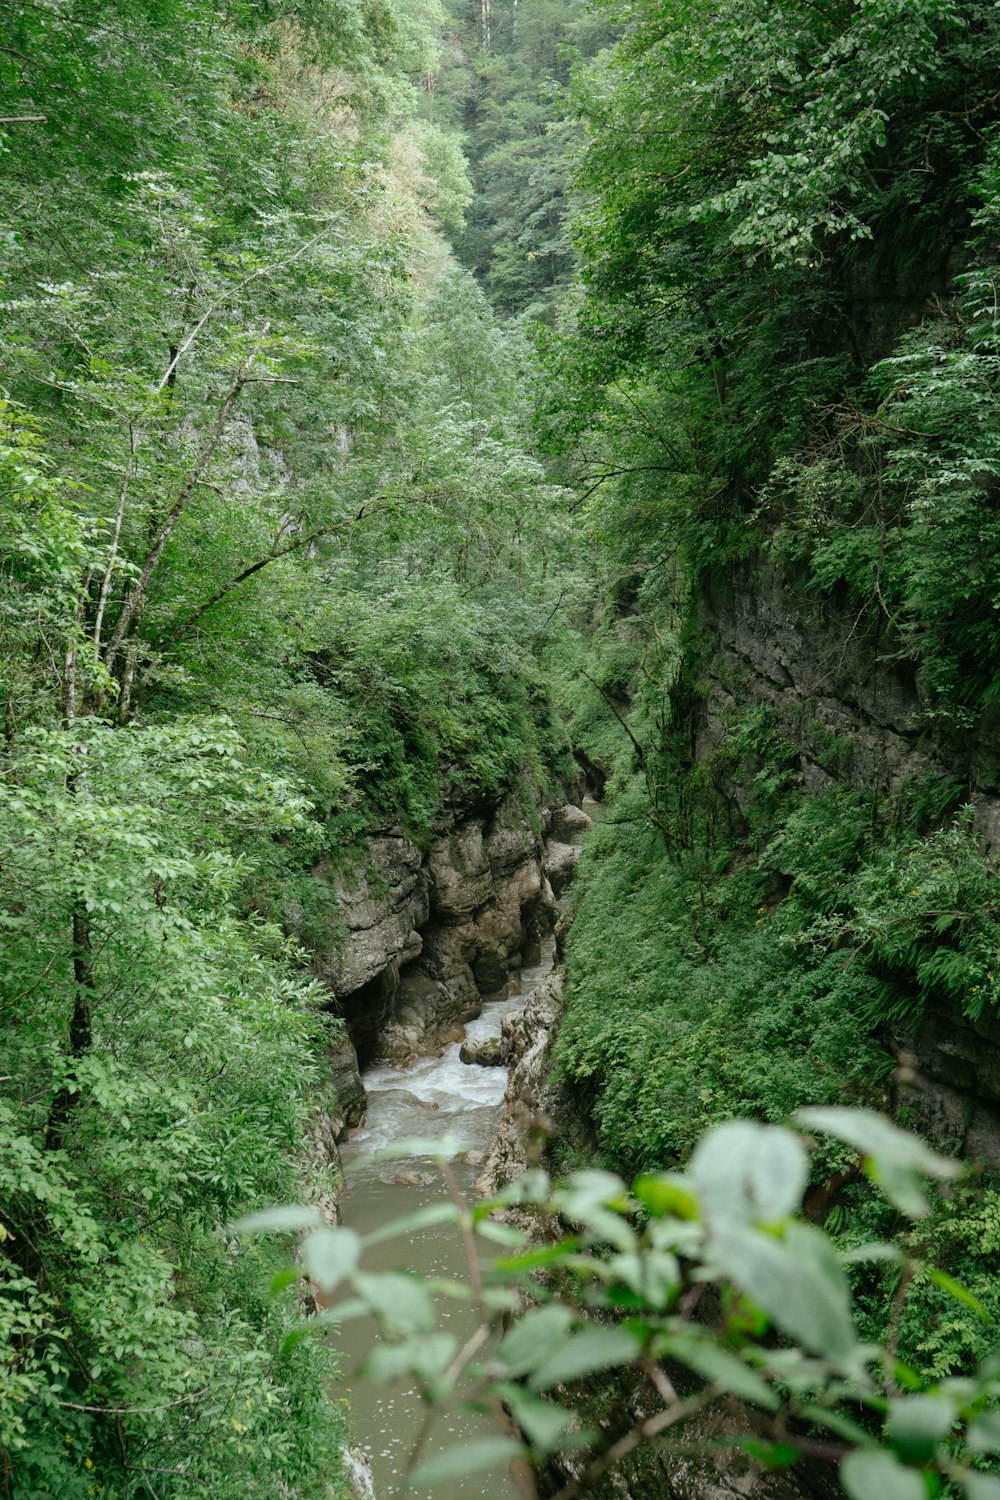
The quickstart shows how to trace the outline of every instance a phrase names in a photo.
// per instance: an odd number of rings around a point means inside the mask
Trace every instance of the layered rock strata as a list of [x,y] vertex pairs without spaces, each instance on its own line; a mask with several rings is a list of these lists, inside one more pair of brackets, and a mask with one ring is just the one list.
[[[1000,705],[990,704],[974,729],[956,734],[929,716],[916,671],[875,611],[862,612],[843,592],[822,596],[810,588],[802,571],[772,556],[706,581],[700,600],[700,632],[703,642],[694,758],[711,766],[712,786],[738,825],[755,787],[752,776],[727,770],[725,748],[733,727],[750,706],[766,708],[797,753],[797,770],[803,788],[814,793],[842,784],[882,798],[930,774],[966,787],[983,849],[1000,851]],[[890,1039],[902,1063],[901,1078],[915,1124],[940,1143],[958,1147],[1000,1169],[1000,1031],[994,1017],[971,1022],[952,1005],[938,1002],[907,1028],[898,1028]]]
[[522,1173],[554,1128],[554,1118],[558,1113],[558,1092],[550,1077],[550,1054],[560,1015],[563,980],[561,972],[555,971],[540,984],[523,1009],[502,1019],[499,1061],[510,1071],[496,1136],[476,1186],[481,1196],[490,1197]]
[[463,1023],[478,1014],[483,1001],[515,993],[521,966],[537,963],[542,939],[559,917],[558,897],[566,889],[579,853],[578,842],[591,820],[578,808],[566,806],[539,813],[513,793],[488,811],[454,811],[427,851],[394,830],[371,838],[364,867],[345,875],[320,865],[313,875],[329,887],[330,902],[342,924],[343,939],[315,957],[316,972],[331,994],[331,1008],[346,1019],[346,1035],[330,1058],[340,1107],[332,1126],[339,1138],[364,1118],[365,1099],[359,1071],[379,1060],[401,1065],[461,1038]]

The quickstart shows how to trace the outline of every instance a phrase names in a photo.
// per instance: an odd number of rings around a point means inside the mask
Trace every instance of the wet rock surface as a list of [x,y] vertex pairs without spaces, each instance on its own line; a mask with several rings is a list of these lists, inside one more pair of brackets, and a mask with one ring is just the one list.
[[531,994],[524,1008],[503,1018],[499,1054],[510,1071],[496,1134],[476,1186],[481,1196],[490,1196],[525,1171],[539,1136],[548,1134],[557,1102],[557,1092],[549,1077],[549,1058],[560,1015],[563,980],[561,973],[555,971]]
[[463,1064],[485,1067],[503,1066],[502,1041],[500,1035],[477,1042],[463,1042],[459,1051],[459,1058]]
[[546,822],[566,836],[584,832],[591,820],[580,809],[565,805],[544,816],[513,792],[489,810],[454,809],[427,851],[401,835],[387,831],[372,839],[364,866],[346,875],[319,864],[313,877],[327,885],[337,920],[333,941],[315,959],[316,972],[331,994],[331,1008],[344,1017],[354,1056],[346,1046],[332,1060],[341,1102],[338,1135],[360,1123],[364,1113],[360,1070],[379,1061],[401,1066],[461,1038],[463,1025],[478,1014],[483,1003],[516,993],[520,968],[536,962],[542,938],[554,925],[559,907],[547,869],[552,868],[561,895],[568,882],[577,853],[565,844],[547,861],[543,829]]
[[361,1079],[356,1048],[346,1032],[329,1052],[330,1080],[336,1100],[335,1110],[331,1117],[331,1125],[336,1140],[343,1140],[349,1129],[359,1126],[364,1120],[367,1102],[365,1089]]

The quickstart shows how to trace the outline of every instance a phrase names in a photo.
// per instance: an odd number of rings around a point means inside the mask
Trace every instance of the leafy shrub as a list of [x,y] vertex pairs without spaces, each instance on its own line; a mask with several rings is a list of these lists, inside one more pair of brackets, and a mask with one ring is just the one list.
[[[684,1171],[644,1173],[631,1184],[604,1170],[579,1171],[560,1184],[535,1166],[485,1204],[465,1201],[449,1161],[462,1149],[457,1141],[405,1141],[381,1152],[437,1159],[449,1196],[379,1230],[379,1241],[448,1225],[464,1237],[470,1282],[433,1283],[439,1296],[470,1306],[478,1325],[461,1346],[423,1278],[396,1270],[369,1271],[365,1243],[350,1227],[332,1231],[296,1209],[265,1210],[236,1226],[246,1234],[301,1227],[301,1263],[329,1307],[303,1333],[367,1312],[377,1320],[381,1336],[364,1365],[375,1380],[409,1379],[419,1392],[426,1414],[407,1464],[406,1483],[419,1490],[517,1458],[542,1467],[560,1459],[572,1476],[557,1490],[561,1500],[589,1493],[623,1461],[647,1445],[675,1461],[740,1449],[766,1468],[783,1468],[806,1454],[836,1461],[849,1500],[880,1500],[887,1493],[923,1500],[953,1480],[971,1500],[992,1494],[997,1483],[979,1473],[984,1456],[1000,1452],[995,1354],[979,1362],[959,1381],[908,1370],[895,1350],[907,1290],[925,1270],[959,1306],[974,1301],[966,1288],[913,1256],[909,1242],[930,1210],[923,1179],[948,1184],[962,1169],[873,1112],[829,1107],[801,1110],[793,1125],[833,1144],[902,1216],[903,1243],[859,1241],[842,1254],[801,1207],[811,1168],[804,1142],[793,1129],[731,1119],[699,1140]],[[462,1445],[421,1462],[421,1452],[435,1417],[463,1398],[478,1410],[507,1408],[519,1431]],[[886,1341],[864,1342],[852,1302],[848,1271],[888,1266],[903,1288]],[[642,1385],[640,1395],[585,1426],[590,1382],[623,1373]],[[504,1245],[504,1254],[483,1272],[475,1237]],[[703,1419],[722,1408],[729,1414],[724,1436],[706,1437]],[[509,1220],[528,1213],[534,1239]]]

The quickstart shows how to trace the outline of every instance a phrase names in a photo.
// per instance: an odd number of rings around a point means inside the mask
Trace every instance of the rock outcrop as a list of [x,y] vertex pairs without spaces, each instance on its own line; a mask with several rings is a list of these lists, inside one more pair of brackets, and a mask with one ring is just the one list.
[[928,1007],[913,1024],[900,1028],[893,1042],[902,1065],[899,1076],[902,1099],[923,1131],[943,1146],[985,1163],[1000,1176],[1000,1017],[985,1013],[975,1021],[961,1014],[954,1002],[938,1007]]
[[547,833],[549,841],[562,845],[574,846],[579,851],[583,838],[592,825],[592,819],[587,812],[573,804],[566,804],[550,810],[547,820]]
[[510,1071],[496,1135],[477,1184],[477,1191],[486,1198],[523,1173],[537,1148],[551,1132],[558,1094],[549,1076],[550,1051],[560,1017],[563,980],[561,972],[555,970],[530,997],[523,1009],[504,1017],[501,1023],[500,1060]]
[[[712,784],[737,824],[746,813],[753,777],[728,774],[724,750],[733,725],[749,706],[765,706],[797,754],[797,772],[804,788],[816,792],[841,784],[884,799],[910,780],[932,775],[966,786],[984,849],[1000,850],[1000,705],[990,705],[973,731],[951,733],[929,715],[914,668],[873,610],[865,615],[843,593],[822,596],[809,588],[800,570],[776,558],[757,560],[706,583],[699,602],[703,643],[695,756],[702,764],[712,762]],[[893,1039],[906,1079],[915,1074],[905,1096],[916,1125],[941,1144],[957,1145],[1000,1170],[1000,1028],[988,1017],[973,1023],[950,1005],[938,1003],[909,1028],[898,1028]]]
[[[340,1104],[334,1127],[339,1138],[364,1118],[364,1092],[359,1070],[379,1060],[401,1065],[461,1038],[463,1023],[478,1014],[484,999],[499,999],[514,991],[521,966],[537,962],[542,939],[552,928],[579,850],[562,840],[578,838],[591,821],[580,809],[565,805],[543,815],[512,792],[490,810],[454,809],[427,850],[392,830],[371,838],[364,867],[345,874],[320,864],[313,873],[326,886],[340,926],[339,938],[315,958],[316,973],[331,994],[331,1008],[345,1019],[347,1036],[331,1057]],[[546,826],[556,835],[554,842],[544,839]]]
[[758,704],[770,704],[798,747],[803,785],[818,790],[837,782],[884,795],[904,780],[932,772],[953,777],[969,785],[977,824],[986,846],[1000,849],[1000,761],[997,732],[1000,708],[986,711],[976,732],[949,737],[942,728],[930,733],[927,706],[913,668],[874,611],[862,616],[855,603],[840,595],[825,597],[808,588],[803,573],[775,559],[755,560],[742,575],[737,569],[706,584],[701,603],[701,626],[704,639],[704,711],[696,754],[703,761],[722,743],[737,708]]
[[335,1112],[332,1122],[336,1139],[342,1139],[346,1131],[361,1124],[365,1116],[367,1100],[365,1090],[360,1077],[357,1050],[346,1031],[328,1054],[330,1083],[336,1100]]
[[463,1042],[459,1052],[460,1061],[466,1064],[484,1067],[495,1067],[503,1065],[502,1040],[500,1036],[492,1036],[478,1042]]

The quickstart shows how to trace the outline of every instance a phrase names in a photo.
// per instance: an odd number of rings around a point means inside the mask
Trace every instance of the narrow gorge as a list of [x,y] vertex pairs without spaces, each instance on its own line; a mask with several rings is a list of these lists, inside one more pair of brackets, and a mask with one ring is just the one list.
[[0,1500],[371,1500],[412,1493],[449,1500],[1000,1500],[1000,8],[980,0],[6,0],[0,27]]
[[578,852],[578,835],[589,824],[586,815],[571,807],[526,807],[516,791],[491,808],[447,808],[444,825],[424,851],[400,832],[377,835],[366,843],[367,864],[332,883],[322,865],[313,871],[343,924],[344,938],[333,951],[315,955],[315,973],[336,999],[332,1010],[345,1021],[346,1036],[335,1066],[335,1083],[346,1127],[359,1125],[364,1103],[357,1072],[379,1061],[404,1065],[461,1038],[462,1024],[478,1015],[482,1004],[506,998],[522,969],[538,963],[543,939],[553,930]]

